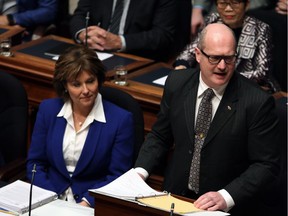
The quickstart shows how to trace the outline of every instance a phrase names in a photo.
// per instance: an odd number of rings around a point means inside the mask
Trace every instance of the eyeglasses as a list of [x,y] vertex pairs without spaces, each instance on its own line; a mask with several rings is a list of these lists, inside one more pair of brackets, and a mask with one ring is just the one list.
[[217,5],[219,9],[225,9],[227,6],[228,5],[234,9],[239,7],[242,2],[242,1],[233,0],[228,2],[226,1],[217,1]]
[[231,64],[235,63],[237,56],[236,52],[234,55],[226,56],[210,55],[206,54],[202,49],[200,49],[201,53],[206,57],[207,57],[207,58],[209,62],[210,63],[214,65],[215,65],[219,64],[222,59],[223,59],[226,64]]

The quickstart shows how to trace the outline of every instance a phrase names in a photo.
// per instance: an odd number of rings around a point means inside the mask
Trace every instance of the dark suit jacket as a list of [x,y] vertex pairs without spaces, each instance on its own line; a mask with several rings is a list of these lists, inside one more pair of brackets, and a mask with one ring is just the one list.
[[133,127],[133,118],[131,113],[104,100],[103,105],[106,119],[106,123],[102,123],[94,120],[90,127],[81,155],[78,161],[72,177],[70,177],[63,159],[63,151],[62,147],[63,139],[67,122],[65,118],[57,116],[63,105],[62,99],[49,99],[42,102],[40,105],[35,124],[30,148],[28,156],[27,167],[28,178],[31,179],[31,171],[34,164],[36,164],[36,170],[34,184],[43,188],[54,191],[60,195],[69,187],[71,187],[75,198],[78,203],[84,196],[94,207],[94,198],[88,195],[88,190],[100,187],[109,183],[127,171],[132,167],[134,142]]
[[[124,35],[126,42],[126,52],[142,56],[159,60],[167,60],[171,46],[174,42],[174,37],[176,25],[177,12],[176,9],[176,0],[131,0],[125,25]],[[71,33],[74,38],[76,32],[84,28],[85,28],[85,19],[87,11],[90,11],[90,15],[89,26],[100,24],[101,28],[108,29],[111,19],[113,0],[80,0],[74,14],[73,15],[70,23]]]
[[[200,183],[199,195],[209,191],[215,191],[225,188],[237,204],[233,209],[236,215],[241,211],[253,209],[256,197],[266,187],[268,183],[273,181],[279,172],[279,154],[277,144],[277,128],[278,120],[274,112],[274,99],[249,80],[238,74],[234,74],[228,85],[212,122],[201,152]],[[189,69],[178,71],[172,71],[167,79],[158,119],[147,138],[136,162],[135,167],[142,167],[150,173],[171,147],[174,142],[174,150],[165,173],[164,190],[183,196],[187,195],[189,174],[194,147],[195,105],[199,81],[199,71]],[[250,201],[251,206],[247,205],[246,201]],[[241,215],[251,215],[247,213]]]

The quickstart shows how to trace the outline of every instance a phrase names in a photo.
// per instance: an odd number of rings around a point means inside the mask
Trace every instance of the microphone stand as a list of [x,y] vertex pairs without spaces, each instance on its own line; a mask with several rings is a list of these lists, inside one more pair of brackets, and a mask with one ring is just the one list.
[[32,199],[32,190],[34,179],[34,178],[36,171],[36,164],[33,165],[32,174],[30,188],[29,203],[29,211],[28,209],[29,213],[29,216],[31,216]]
[[89,16],[89,10],[86,15],[86,19],[85,30],[86,35],[85,36],[85,46],[88,47],[88,42],[87,44],[88,36],[88,26],[90,17]]
[[171,203],[170,213],[169,216],[173,216],[174,215],[174,211],[175,205],[174,203]]

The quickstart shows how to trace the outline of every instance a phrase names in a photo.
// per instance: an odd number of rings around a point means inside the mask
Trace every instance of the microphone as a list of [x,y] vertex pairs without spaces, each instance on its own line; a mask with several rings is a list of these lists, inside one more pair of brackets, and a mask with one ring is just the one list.
[[174,203],[171,203],[170,214],[168,215],[173,216],[174,215],[174,211],[175,205]]
[[30,186],[30,190],[29,201],[29,211],[28,209],[29,213],[29,216],[31,216],[32,199],[32,190],[34,179],[34,178],[36,171],[36,164],[33,165],[32,174]]
[[86,33],[85,38],[85,44],[87,48],[88,46],[88,42],[87,44],[88,36],[88,26],[90,17],[88,16],[90,15],[89,10],[86,15],[86,19],[85,30]]

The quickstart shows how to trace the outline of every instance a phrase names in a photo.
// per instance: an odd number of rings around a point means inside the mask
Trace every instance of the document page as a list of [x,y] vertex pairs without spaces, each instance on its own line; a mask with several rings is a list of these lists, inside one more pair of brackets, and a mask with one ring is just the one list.
[[[100,60],[102,61],[109,58],[113,56],[113,54],[102,52],[96,52],[97,55],[99,59]],[[52,59],[56,61],[57,61],[60,55],[56,54],[52,54],[46,53],[44,54],[52,56]]]
[[201,210],[195,207],[193,203],[182,200],[172,196],[170,194],[166,196],[162,196],[145,198],[138,199],[137,201],[151,207],[170,212],[171,204],[174,203],[174,212],[176,213],[183,214],[185,213],[201,211]]
[[[74,203],[62,200],[57,199],[47,204],[33,210],[32,209],[31,215],[34,216],[52,216],[50,215],[57,216],[93,216],[94,214],[94,208],[82,206],[76,203]],[[30,214],[26,213],[22,216],[27,216]]]
[[[8,185],[1,188],[0,189],[0,206],[1,208],[20,213],[24,213],[28,211],[29,203],[30,188],[30,184],[26,182],[20,181],[22,180],[18,180]],[[32,191],[32,209],[38,207],[38,206],[49,202],[57,198],[57,194],[51,191],[43,189],[34,185]]]
[[177,198],[172,195],[168,194],[170,195],[154,197],[138,199],[137,201],[148,206],[165,211],[169,212],[171,209],[171,204],[174,203],[174,213],[175,213],[186,216],[223,216],[230,215],[229,213],[218,211],[206,211],[196,208],[193,203],[182,200]]
[[153,83],[160,85],[163,85],[164,87],[167,78],[168,76],[167,74],[166,76],[159,78],[153,81]]
[[153,189],[140,177],[136,171],[132,168],[121,176],[109,184],[100,188],[96,189],[92,189],[89,191],[105,195],[129,200],[135,200],[136,198],[143,197],[167,195],[167,193],[163,192],[159,192]]

